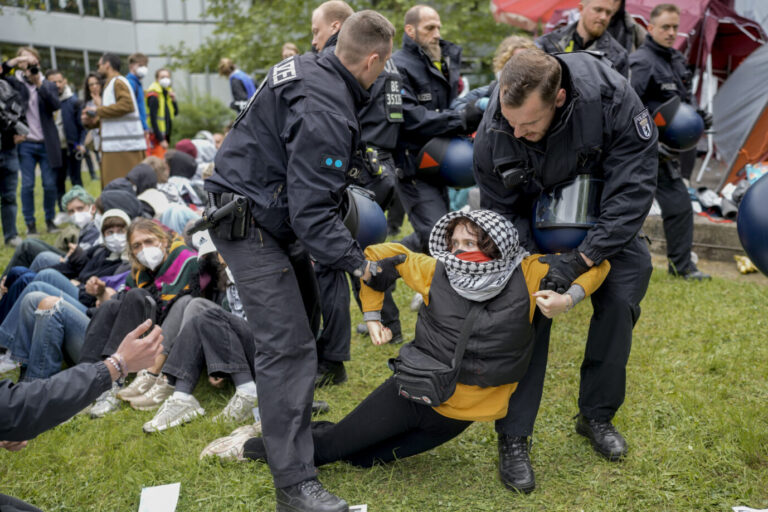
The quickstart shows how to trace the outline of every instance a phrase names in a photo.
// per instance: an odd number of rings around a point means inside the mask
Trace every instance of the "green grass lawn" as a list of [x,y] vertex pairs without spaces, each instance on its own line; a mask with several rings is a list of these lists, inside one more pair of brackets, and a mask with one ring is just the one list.
[[[363,471],[339,462],[322,468],[319,476],[328,488],[353,504],[367,503],[370,511],[466,511],[549,510],[588,511],[730,511],[735,504],[768,509],[768,342],[766,309],[768,287],[716,278],[707,283],[684,283],[655,270],[643,306],[628,367],[627,398],[614,421],[630,443],[630,455],[623,463],[610,463],[596,456],[586,440],[574,433],[579,371],[591,309],[588,301],[554,323],[547,380],[534,438],[532,455],[538,489],[526,497],[506,491],[496,477],[496,436],[491,423],[475,423],[462,436],[427,454]],[[199,452],[210,440],[229,433],[236,425],[216,425],[209,419],[225,405],[233,389],[217,390],[202,382],[195,392],[208,414],[202,419],[158,435],[144,435],[140,427],[155,414],[125,408],[99,421],[81,416],[38,437],[21,453],[0,452],[0,491],[26,500],[48,511],[137,511],[141,487],[181,482],[180,511],[274,511],[274,493],[268,468],[262,463],[221,464],[216,460],[198,461]],[[397,346],[373,347],[368,339],[353,334],[348,383],[317,392],[317,398],[329,401],[333,409],[326,419],[339,420],[390,374],[385,361],[397,352]],[[402,308],[404,334],[412,337],[415,315],[407,309],[411,293],[401,284],[395,297]],[[7,262],[11,251],[1,250],[0,263]],[[353,307],[353,325],[362,317]],[[97,183],[88,186],[96,193]]]

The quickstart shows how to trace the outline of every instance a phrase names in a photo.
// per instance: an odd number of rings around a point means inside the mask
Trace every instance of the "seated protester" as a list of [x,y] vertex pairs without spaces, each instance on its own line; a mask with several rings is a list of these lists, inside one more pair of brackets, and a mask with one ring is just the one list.
[[[14,383],[10,380],[0,380],[0,447],[12,451],[23,449],[29,440],[73,417],[97,396],[110,387],[112,382],[146,365],[154,356],[159,349],[162,338],[161,330],[156,327],[150,331],[151,322],[145,322],[134,329],[121,342],[115,353],[105,361],[92,364],[81,364],[57,375],[50,379],[31,382]],[[0,510],[11,512],[39,512],[38,508],[0,493]]]
[[134,219],[143,216],[143,207],[141,202],[134,193],[122,190],[104,190],[95,202],[95,206],[98,212],[102,215],[106,210],[117,209],[124,211],[130,219]]
[[20,294],[0,325],[0,344],[11,352],[11,359],[26,365],[30,350],[35,322],[33,316],[40,301],[29,296],[39,294],[60,298],[68,304],[67,309],[72,309],[84,315],[88,307],[95,306],[96,297],[89,294],[85,283],[101,276],[111,276],[127,270],[127,262],[123,260],[126,243],[125,235],[129,220],[124,212],[117,210],[110,210],[105,213],[102,226],[105,244],[97,246],[89,250],[84,264],[77,277],[81,281],[71,280],[55,269],[46,269],[38,273]]
[[146,163],[142,162],[131,169],[125,177],[117,178],[113,180],[104,187],[104,190],[123,190],[134,193],[134,195],[139,195],[146,190],[157,186],[157,177],[154,168]]
[[[255,346],[252,333],[230,271],[225,267],[223,272],[226,276],[222,281],[222,288],[226,290],[226,303],[221,307],[203,299],[194,299],[185,313],[185,318],[197,301],[205,301],[213,306],[197,310],[180,330],[161,371],[175,391],[163,404],[157,414],[142,427],[145,433],[162,431],[182,424],[206,413],[192,394],[197,384],[203,368],[207,368],[209,380],[214,386],[221,381],[220,374],[231,376],[236,388],[235,393],[226,406],[213,420],[244,422],[252,417],[252,410],[257,401],[257,390],[254,378],[253,362],[255,354]],[[214,252],[209,255],[218,258],[218,253]]]
[[41,240],[33,238],[27,238],[16,248],[3,274],[7,273],[10,268],[21,266],[26,267],[35,272],[64,261],[78,246],[84,249],[88,249],[99,242],[100,235],[98,227],[94,220],[96,210],[94,206],[94,198],[79,186],[74,186],[63,196],[62,200],[70,219],[80,229],[77,244],[70,244],[70,252],[66,254]]
[[[144,213],[149,215],[154,219],[160,220],[162,215],[172,204],[168,199],[167,195],[159,190],[154,188],[146,190],[138,197],[142,204]],[[183,203],[177,203],[181,206],[184,206]]]
[[194,158],[188,154],[184,152],[176,150],[170,150],[166,153],[165,158],[169,166],[170,172],[170,176],[167,183],[175,187],[185,204],[199,206],[204,205],[200,197],[205,197],[202,188],[196,189],[195,184],[191,181],[194,177],[197,171],[197,165]]
[[[487,210],[467,212],[450,212],[438,220],[430,235],[429,246],[432,257],[411,252],[400,244],[392,243],[368,246],[365,258],[372,261],[397,255],[406,255],[404,262],[396,267],[406,284],[423,295],[425,305],[419,310],[414,341],[402,347],[396,365],[406,360],[417,369],[428,363],[451,368],[453,356],[459,357],[456,379],[441,385],[439,392],[450,397],[439,404],[407,399],[402,393],[395,376],[388,379],[336,425],[326,422],[313,424],[314,461],[317,466],[340,460],[364,467],[410,456],[429,450],[457,436],[474,421],[489,421],[506,416],[508,401],[527,369],[535,339],[533,323],[537,305],[545,316],[552,317],[567,311],[587,295],[595,291],[607,275],[610,266],[606,261],[579,277],[564,295],[538,288],[549,267],[546,257],[531,256],[520,246],[515,227],[500,215]],[[361,293],[364,314],[374,345],[388,342],[392,335],[379,321],[384,294],[364,284]],[[244,443],[242,454],[248,458],[265,460],[266,452],[261,438],[253,438]],[[466,346],[463,358],[457,355],[456,346],[463,335]]]
[[21,294],[29,283],[35,278],[37,274],[31,271],[26,267],[13,267],[8,269],[8,273],[0,279],[0,324],[3,321]]
[[457,98],[451,103],[450,108],[456,110],[460,110],[482,98],[489,98],[491,93],[495,86],[502,69],[508,60],[514,55],[520,52],[530,49],[538,49],[530,37],[518,35],[513,35],[505,38],[499,45],[496,50],[492,63],[493,70],[496,78],[488,84],[468,91],[466,95]]
[[[127,232],[128,252],[132,267],[125,282],[125,289],[114,295],[95,310],[87,331],[80,362],[97,362],[113,352],[120,341],[132,326],[150,317],[156,324],[163,324],[178,304],[178,318],[191,298],[199,295],[199,278],[196,252],[184,245],[180,237],[174,236],[152,220],[138,218],[133,221]],[[119,405],[117,394],[121,387],[115,385],[97,400],[90,412],[92,417],[100,417],[117,409]]]
[[172,204],[165,210],[159,218],[160,222],[175,232],[183,235],[186,225],[191,221],[196,221],[200,219],[200,215],[186,206],[176,204]]

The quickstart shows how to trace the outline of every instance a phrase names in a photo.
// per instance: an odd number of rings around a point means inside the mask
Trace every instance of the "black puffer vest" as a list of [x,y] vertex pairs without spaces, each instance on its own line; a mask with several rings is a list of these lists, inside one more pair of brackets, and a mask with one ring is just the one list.
[[[526,372],[532,352],[534,340],[534,330],[529,320],[530,310],[530,298],[522,271],[519,266],[513,273],[504,289],[495,297],[483,303],[483,307],[476,319],[462,361],[458,381],[463,384],[487,387],[518,382]],[[426,353],[450,366],[459,336],[472,302],[458,295],[451,286],[442,263],[438,260],[429,293],[429,304],[422,307],[419,313],[413,344]]]

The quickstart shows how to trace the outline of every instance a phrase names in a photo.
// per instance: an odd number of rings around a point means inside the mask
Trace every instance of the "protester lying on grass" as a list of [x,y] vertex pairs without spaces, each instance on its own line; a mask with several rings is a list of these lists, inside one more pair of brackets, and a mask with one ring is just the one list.
[[[150,332],[151,322],[146,321],[127,334],[119,345],[115,353],[102,362],[80,364],[48,379],[16,384],[9,380],[0,380],[0,447],[12,451],[18,451],[26,447],[27,441],[69,419],[111,386],[112,382],[150,364],[161,348],[162,330],[156,326]],[[40,511],[28,504],[0,494],[0,509],[31,511]],[[146,331],[147,337],[141,337]]]
[[[451,212],[442,217],[432,230],[429,243],[431,256],[415,253],[396,243],[375,245],[366,248],[366,258],[373,261],[404,254],[404,262],[396,267],[406,284],[424,296],[424,305],[419,311],[414,340],[401,349],[397,364],[409,361],[417,366],[429,362],[431,370],[439,366],[450,367],[458,341],[466,325],[466,351],[459,361],[457,380],[442,382],[438,389],[446,400],[428,405],[407,398],[396,374],[381,385],[339,423],[319,422],[313,424],[315,465],[341,460],[364,467],[414,455],[438,446],[460,434],[474,421],[490,421],[505,416],[509,399],[527,368],[534,342],[534,319],[537,305],[542,315],[552,317],[565,312],[599,287],[609,270],[607,261],[579,277],[564,295],[538,288],[549,267],[544,256],[530,255],[519,246],[517,233],[512,224],[493,211],[479,210],[469,212]],[[364,315],[374,345],[388,342],[392,335],[379,321],[384,294],[364,285],[361,291]],[[262,438],[256,437],[245,442],[241,453],[247,458],[264,461],[266,452]],[[472,321],[472,310],[476,310],[476,320]]]

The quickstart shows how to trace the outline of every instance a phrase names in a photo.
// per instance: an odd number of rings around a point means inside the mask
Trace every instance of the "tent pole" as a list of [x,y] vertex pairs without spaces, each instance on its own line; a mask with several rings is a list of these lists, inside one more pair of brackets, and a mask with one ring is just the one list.
[[[713,91],[712,81],[715,79],[713,73],[712,56],[711,51],[707,57],[705,74],[706,78],[706,87],[705,94],[702,95],[704,100],[703,108],[708,112],[712,112]],[[714,152],[713,134],[711,129],[707,131],[707,152],[697,175],[696,182],[700,183]]]

